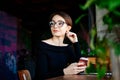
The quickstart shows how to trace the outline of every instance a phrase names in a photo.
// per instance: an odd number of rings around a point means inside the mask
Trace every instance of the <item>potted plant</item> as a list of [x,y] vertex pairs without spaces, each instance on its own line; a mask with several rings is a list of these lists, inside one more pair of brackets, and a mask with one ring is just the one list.
[[[107,1],[101,0],[87,0],[85,4],[83,5],[79,5],[81,9],[85,10],[89,8],[90,6],[94,5],[98,8],[101,9],[105,9],[107,13],[103,14],[102,20],[104,25],[107,25],[107,27],[104,32],[104,35],[101,40],[99,36],[98,38],[98,32],[96,28],[98,28],[96,23],[95,25],[94,23],[94,27],[93,25],[90,31],[90,45],[89,45],[91,49],[91,54],[95,54],[97,56],[96,71],[98,74],[97,73],[98,80],[100,80],[104,77],[106,72],[108,71],[108,66],[111,70],[112,74],[114,80],[119,80],[120,72],[120,67],[119,69],[120,61],[120,36],[119,38],[120,30],[120,21],[119,23],[120,17],[120,1],[118,0],[105,0]],[[110,64],[111,62],[111,67],[110,68]],[[104,11],[102,12],[104,13]],[[110,62],[108,62],[109,60]]]

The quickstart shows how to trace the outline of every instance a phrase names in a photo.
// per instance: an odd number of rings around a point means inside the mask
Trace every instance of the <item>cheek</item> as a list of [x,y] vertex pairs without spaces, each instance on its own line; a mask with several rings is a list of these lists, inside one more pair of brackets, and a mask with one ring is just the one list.
[[65,27],[61,28],[62,31],[65,32],[69,30],[68,27]]
[[62,29],[61,31],[64,35],[67,31],[67,29]]

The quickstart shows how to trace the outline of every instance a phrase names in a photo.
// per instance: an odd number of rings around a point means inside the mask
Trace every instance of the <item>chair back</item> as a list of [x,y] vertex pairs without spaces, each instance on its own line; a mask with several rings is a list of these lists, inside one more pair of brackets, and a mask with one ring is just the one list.
[[32,80],[31,77],[29,70],[19,70],[18,72],[19,80]]

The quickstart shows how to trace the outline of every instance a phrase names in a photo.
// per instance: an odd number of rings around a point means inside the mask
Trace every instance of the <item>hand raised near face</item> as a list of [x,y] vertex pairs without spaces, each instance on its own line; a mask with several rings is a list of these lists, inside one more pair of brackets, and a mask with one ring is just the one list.
[[69,40],[73,43],[78,42],[78,39],[76,33],[72,32],[68,31],[70,32],[66,32],[66,35]]

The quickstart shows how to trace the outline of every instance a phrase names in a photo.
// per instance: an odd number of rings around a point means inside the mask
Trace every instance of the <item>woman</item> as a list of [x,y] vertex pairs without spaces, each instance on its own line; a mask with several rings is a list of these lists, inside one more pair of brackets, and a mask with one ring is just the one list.
[[[41,41],[39,45],[39,53],[37,57],[37,62],[36,75],[37,75],[36,79],[39,80],[43,80],[48,78],[55,77],[63,75],[68,75],[77,74],[84,71],[86,68],[86,66],[81,66],[83,67],[78,66],[78,64],[84,64],[82,63],[78,63],[79,59],[81,56],[80,50],[80,46],[78,42],[78,39],[76,34],[70,31],[72,27],[72,20],[70,16],[67,13],[63,12],[56,12],[52,14],[51,13],[50,19],[50,23],[49,21],[50,28],[52,35],[52,37],[48,39],[44,40]],[[64,41],[65,37],[67,37],[73,44],[74,45],[69,44],[65,44]]]

